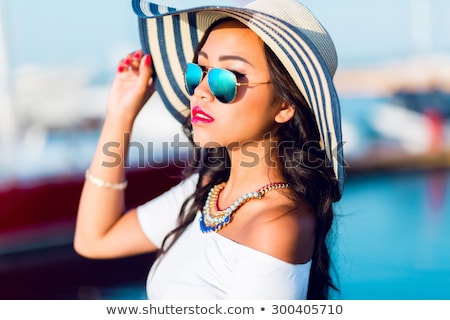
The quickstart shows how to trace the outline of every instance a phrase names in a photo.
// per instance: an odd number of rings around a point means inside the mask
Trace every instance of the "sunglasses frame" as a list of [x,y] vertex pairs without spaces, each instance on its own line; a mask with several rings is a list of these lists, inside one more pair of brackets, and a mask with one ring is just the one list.
[[[249,86],[267,84],[271,83],[270,81],[264,82],[238,82],[236,74],[228,69],[211,67],[200,66],[199,64],[193,63],[187,63],[184,69],[183,73],[183,77],[185,88],[189,95],[193,95],[196,89],[207,75],[209,89],[212,95],[221,102],[226,104],[231,103],[234,101],[237,95],[237,87],[244,86]],[[211,88],[209,73],[213,70],[217,70],[221,72],[225,72],[227,75],[231,76],[234,80],[234,92],[233,97],[230,101],[221,99]],[[187,69],[189,65],[194,66],[200,70],[202,74],[199,80],[197,85],[191,90],[189,90],[188,83],[186,75],[187,75]],[[206,68],[208,70],[203,70]]]

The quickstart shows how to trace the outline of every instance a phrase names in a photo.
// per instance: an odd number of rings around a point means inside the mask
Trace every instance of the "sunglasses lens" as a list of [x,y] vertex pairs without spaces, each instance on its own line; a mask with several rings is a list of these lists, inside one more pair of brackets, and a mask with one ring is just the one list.
[[[237,83],[236,76],[231,71],[218,68],[209,69],[208,76],[208,84],[211,92],[221,103],[229,103],[233,101],[236,96],[237,90]],[[200,83],[202,81],[204,72],[199,65],[192,63],[188,63],[186,66],[184,76],[185,86],[189,95],[193,95],[196,88]]]
[[189,63],[186,65],[184,77],[186,89],[189,95],[193,95],[196,87],[199,85],[203,77],[203,72],[200,66],[197,65],[192,63]]
[[223,69],[214,68],[209,71],[208,76],[208,82],[210,89],[212,93],[220,102],[225,103],[229,103],[233,101],[236,95],[236,79],[235,75],[231,72],[227,70]]

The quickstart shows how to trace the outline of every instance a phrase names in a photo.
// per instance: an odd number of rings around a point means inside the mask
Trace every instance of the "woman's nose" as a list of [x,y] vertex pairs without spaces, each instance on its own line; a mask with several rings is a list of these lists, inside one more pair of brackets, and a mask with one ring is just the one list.
[[194,95],[203,100],[206,101],[210,102],[214,100],[214,97],[209,88],[207,77],[207,75],[205,75],[199,84],[195,89],[194,91]]

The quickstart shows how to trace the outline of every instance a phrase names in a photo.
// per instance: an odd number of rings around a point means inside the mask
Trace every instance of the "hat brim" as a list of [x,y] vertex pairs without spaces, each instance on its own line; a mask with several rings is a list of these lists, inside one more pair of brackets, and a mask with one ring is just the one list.
[[[316,46],[323,34],[306,29],[301,29],[283,20],[266,13],[243,7],[219,6],[204,6],[188,9],[179,10],[150,3],[144,0],[133,0],[133,9],[138,16],[142,49],[153,56],[155,75],[155,87],[169,112],[181,123],[190,115],[189,104],[189,96],[185,89],[183,77],[183,70],[187,62],[191,62],[198,44],[207,29],[217,20],[228,17],[236,19],[249,27],[265,42],[278,57],[296,84],[314,113],[321,135],[322,143],[327,155],[328,165],[332,166],[339,181],[341,192],[343,187],[344,174],[341,125],[339,100],[332,79],[335,66],[329,66]],[[316,44],[312,43],[311,37],[316,37]]]

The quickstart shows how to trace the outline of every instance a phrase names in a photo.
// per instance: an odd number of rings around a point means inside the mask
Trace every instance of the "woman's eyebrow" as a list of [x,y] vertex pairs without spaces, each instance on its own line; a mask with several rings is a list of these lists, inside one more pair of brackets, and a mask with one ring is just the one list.
[[[237,55],[223,55],[219,57],[219,61],[234,60],[242,61],[243,62],[251,66],[253,66],[253,65],[250,61],[246,59],[241,56]],[[198,56],[202,56],[207,59],[208,57],[207,53],[200,51],[198,54]]]
[[241,61],[249,65],[253,66],[253,65],[250,61],[246,59],[241,56],[233,55],[224,55],[219,57],[219,61],[232,60],[236,60]]

